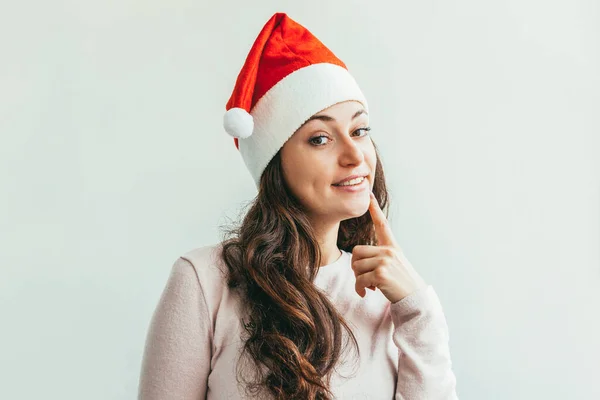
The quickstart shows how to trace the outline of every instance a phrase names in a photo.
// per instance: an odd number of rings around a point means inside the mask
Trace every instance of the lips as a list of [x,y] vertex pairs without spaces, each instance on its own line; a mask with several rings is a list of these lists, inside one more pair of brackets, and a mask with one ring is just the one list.
[[367,178],[363,178],[360,183],[354,184],[331,185],[335,188],[332,190],[338,193],[360,193],[368,190],[370,186]]
[[333,185],[337,186],[345,182],[353,179],[358,178],[364,177],[366,179],[368,175],[369,174],[360,174],[356,175],[353,175],[346,177],[339,181],[333,184]]

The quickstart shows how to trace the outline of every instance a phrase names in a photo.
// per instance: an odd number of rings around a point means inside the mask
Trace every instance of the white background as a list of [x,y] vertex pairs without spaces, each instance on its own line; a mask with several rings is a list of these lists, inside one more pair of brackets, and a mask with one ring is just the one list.
[[0,399],[122,400],[135,398],[146,329],[173,262],[186,250],[219,241],[219,226],[230,221],[257,192],[232,139],[222,130],[222,117],[237,74],[258,32],[275,11],[283,11],[310,30],[341,58],[359,83],[370,103],[372,136],[381,150],[392,199],[390,218],[394,231],[408,258],[441,297],[449,327],[451,352],[460,400],[600,399],[600,5],[595,0],[530,1],[307,1],[283,2],[121,1],[3,1],[0,14]]

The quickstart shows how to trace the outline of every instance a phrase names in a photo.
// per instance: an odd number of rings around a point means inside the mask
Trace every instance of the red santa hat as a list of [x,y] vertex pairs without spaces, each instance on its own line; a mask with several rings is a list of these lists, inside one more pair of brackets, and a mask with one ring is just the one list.
[[262,173],[272,158],[293,134],[299,128],[313,115],[335,104],[349,100],[359,101],[368,112],[367,102],[358,85],[345,66],[328,48],[304,27],[291,19],[284,13],[276,13],[265,24],[254,43],[239,74],[232,94],[226,105],[224,124],[225,131],[234,138],[234,143],[258,187]]

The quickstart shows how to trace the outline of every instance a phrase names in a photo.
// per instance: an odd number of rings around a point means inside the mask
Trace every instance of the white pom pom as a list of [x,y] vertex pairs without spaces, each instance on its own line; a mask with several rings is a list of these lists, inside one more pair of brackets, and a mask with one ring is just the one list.
[[242,138],[240,139],[246,138],[252,135],[254,126],[253,117],[245,109],[239,108],[232,108],[227,110],[224,116],[224,127],[227,133],[233,137]]

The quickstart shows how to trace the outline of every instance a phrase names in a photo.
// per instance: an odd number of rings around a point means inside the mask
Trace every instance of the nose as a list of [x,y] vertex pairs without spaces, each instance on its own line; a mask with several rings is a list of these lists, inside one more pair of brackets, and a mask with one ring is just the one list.
[[341,165],[357,165],[361,164],[364,160],[364,155],[363,150],[357,142],[351,137],[348,136],[339,142],[340,144],[340,153],[339,157]]

